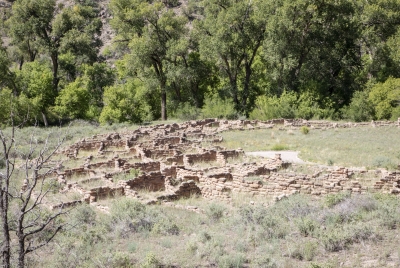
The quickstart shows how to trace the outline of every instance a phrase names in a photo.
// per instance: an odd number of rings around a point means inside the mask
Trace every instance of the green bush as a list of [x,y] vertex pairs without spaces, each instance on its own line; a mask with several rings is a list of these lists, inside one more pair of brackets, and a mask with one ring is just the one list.
[[144,96],[141,95],[140,88],[134,81],[130,81],[124,84],[120,84],[106,88],[104,92],[104,107],[100,115],[99,121],[103,124],[110,123],[108,124],[115,123],[127,122],[132,123],[139,123],[143,122],[147,117],[148,119],[150,109],[146,103]]
[[287,145],[283,144],[274,144],[271,148],[271,150],[276,151],[280,151],[287,150],[290,148]]
[[232,120],[233,119],[237,119],[238,115],[235,109],[234,105],[232,101],[227,99],[222,99],[217,95],[219,94],[213,94],[215,95],[210,95],[206,97],[204,101],[204,105],[201,111],[202,117],[205,118],[223,118]]
[[295,247],[290,253],[290,257],[295,259],[302,260],[310,261],[313,259],[317,252],[318,245],[316,242],[310,241],[305,241],[307,242],[301,241],[297,241],[299,242],[295,243]]
[[95,225],[96,221],[96,213],[91,206],[87,205],[82,205],[80,206],[79,206],[71,212],[70,216],[71,220],[74,224],[80,225],[82,224]]
[[292,92],[284,92],[280,97],[274,96],[261,96],[256,99],[255,108],[250,114],[250,119],[267,120],[277,118],[296,118],[297,97],[296,93]]
[[187,102],[183,104],[181,104],[179,105],[175,113],[175,115],[178,119],[186,121],[189,120],[195,120],[200,118],[201,116],[201,109],[198,108],[194,106]]
[[243,266],[246,261],[246,259],[244,255],[240,253],[234,253],[227,255],[223,255],[219,257],[217,261],[218,265],[218,267],[227,268],[243,267]]
[[87,118],[86,115],[89,109],[89,105],[90,95],[83,79],[79,78],[73,82],[67,85],[60,93],[55,102],[56,104],[53,108],[54,111],[62,117],[66,117],[70,119]]
[[322,96],[317,90],[307,89],[300,93],[297,101],[296,116],[297,118],[310,119],[314,118],[317,119],[333,118],[335,117],[334,113],[336,113],[332,107],[333,103],[329,98]]
[[307,126],[302,126],[300,130],[302,134],[306,134],[305,135],[309,133],[310,130],[309,129]]
[[[373,86],[369,94],[369,99],[374,106],[375,111],[377,119],[391,119],[394,108],[398,107],[400,98],[400,78],[394,78],[390,77],[383,83],[379,83]],[[398,113],[397,109],[395,112]]]
[[339,193],[337,194],[330,194],[325,197],[325,200],[324,200],[327,207],[332,207],[338,204],[343,201],[350,196],[349,193]]
[[342,108],[341,112],[344,119],[348,119],[357,122],[369,121],[373,119],[374,115],[374,111],[372,102],[369,100],[367,91],[358,91],[354,93],[354,94],[350,104],[349,105]]
[[150,253],[147,254],[145,259],[141,266],[143,268],[156,268],[161,266],[161,263],[157,258],[155,254],[150,252]]

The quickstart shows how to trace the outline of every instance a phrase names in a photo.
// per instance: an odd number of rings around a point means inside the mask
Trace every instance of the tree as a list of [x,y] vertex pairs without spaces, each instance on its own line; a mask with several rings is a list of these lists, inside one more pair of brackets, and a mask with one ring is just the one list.
[[169,82],[168,79],[168,63],[172,62],[171,56],[169,51],[186,33],[186,24],[187,20],[182,16],[177,16],[174,11],[169,9],[162,1],[151,1],[145,2],[137,0],[111,0],[110,7],[114,16],[111,24],[118,34],[114,40],[130,52],[124,57],[127,62],[126,66],[130,71],[133,76],[137,75],[144,79],[157,79],[161,100],[161,116],[162,120],[167,120],[167,90]]
[[386,0],[374,0],[370,1],[360,0],[355,2],[357,14],[356,21],[361,32],[359,40],[361,47],[360,53],[363,60],[364,78],[366,80],[375,79],[379,82],[383,82],[391,76],[396,77],[400,77],[400,66],[393,57],[390,52],[398,47],[398,42],[388,42],[391,38],[395,36],[400,24],[400,4],[398,1]]
[[74,6],[64,8],[62,5],[57,5],[56,0],[16,0],[12,7],[11,15],[7,22],[9,29],[9,34],[13,45],[18,47],[21,52],[22,58],[20,62],[21,67],[25,60],[32,61],[36,59],[37,55],[45,55],[49,57],[51,62],[53,76],[52,87],[54,92],[58,92],[58,86],[60,79],[58,75],[59,71],[59,57],[64,53],[72,52],[74,55],[81,56],[77,64],[85,62],[94,62],[97,58],[98,49],[101,44],[99,39],[101,26],[101,22],[97,15],[98,12],[94,1],[87,1],[87,3],[81,3],[78,0]]
[[[378,83],[372,87],[369,93],[369,99],[372,103],[374,105],[376,117],[378,119],[389,119],[393,116],[399,116],[400,92],[400,78],[394,78],[390,77],[383,83]],[[393,113],[397,107],[397,111],[394,115]],[[396,117],[392,119],[397,119]]]
[[126,83],[121,84],[117,84],[113,86],[106,88],[104,95],[104,103],[105,105],[100,115],[99,119],[100,123],[115,123],[124,122],[139,123],[143,121],[149,114],[149,108],[146,104],[145,98],[142,94],[140,87],[137,82],[133,79],[129,79]]
[[[2,265],[7,268],[11,266],[13,255],[16,254],[17,262],[17,267],[21,268],[25,267],[25,259],[28,254],[48,244],[57,234],[63,227],[63,223],[58,221],[59,217],[67,212],[61,209],[54,212],[48,212],[43,205],[43,201],[48,192],[52,190],[47,184],[46,176],[55,171],[50,166],[50,159],[55,153],[61,145],[63,140],[60,138],[54,147],[47,138],[41,145],[35,138],[33,134],[25,145],[22,138],[17,138],[18,126],[12,124],[11,128],[7,130],[0,130],[0,146],[1,152],[0,159],[4,164],[4,168],[0,174],[0,199],[1,243]],[[23,153],[19,148],[23,147],[27,150]],[[17,242],[16,248],[14,249],[14,240],[13,236]],[[13,116],[11,112],[10,118],[13,122]],[[22,156],[18,160],[17,156]],[[15,236],[11,235],[13,232]]]
[[30,108],[35,117],[40,114],[42,115],[43,121],[46,126],[48,125],[47,118],[46,114],[49,107],[54,104],[55,97],[58,95],[52,89],[52,75],[51,68],[46,64],[36,61],[34,62],[30,62],[23,65],[22,69],[16,72],[16,79],[19,92],[20,92],[19,97],[27,97],[31,102]]
[[79,68],[82,73],[74,82],[67,84],[57,97],[55,101],[55,106],[51,108],[59,115],[71,119],[81,118],[82,119],[98,119],[98,118],[103,107],[103,94],[104,88],[112,85],[114,81],[114,72],[104,63],[95,63],[91,65],[84,64]]
[[228,80],[228,93],[232,98],[238,111],[248,115],[254,104],[255,97],[259,94],[259,90],[253,80],[254,70],[254,65],[259,54],[259,49],[263,43],[267,25],[267,20],[270,15],[268,6],[270,1],[258,1],[230,0],[226,1],[214,0],[204,0],[203,4],[205,8],[204,15],[204,19],[197,24],[197,28],[200,33],[200,50],[202,57],[213,60],[219,68],[221,76]]
[[348,102],[357,86],[355,78],[361,68],[361,64],[359,56],[360,48],[358,44],[359,30],[354,19],[355,13],[355,8],[351,1],[342,0],[338,1],[330,0],[326,1],[304,0],[297,0],[293,1],[275,1],[274,15],[269,18],[268,27],[264,47],[264,56],[269,79],[273,93],[280,95],[285,91],[291,91],[300,92],[311,88],[316,91],[315,93],[335,100],[338,105]]

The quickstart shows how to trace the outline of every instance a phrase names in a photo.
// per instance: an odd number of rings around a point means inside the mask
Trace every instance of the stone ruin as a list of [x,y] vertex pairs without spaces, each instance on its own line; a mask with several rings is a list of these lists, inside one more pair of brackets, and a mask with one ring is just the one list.
[[[231,130],[248,130],[277,127],[282,128],[296,128],[304,126],[315,128],[341,128],[365,126],[366,123],[335,123],[323,121],[289,120],[280,119],[267,121],[249,120],[232,121],[212,119],[198,120],[178,124],[169,124],[141,127],[136,130],[94,136],[81,140],[57,153],[63,159],[59,161],[54,170],[46,179],[55,179],[62,186],[58,194],[67,196],[65,201],[50,205],[53,209],[71,206],[85,202],[107,211],[107,208],[99,204],[100,200],[121,196],[136,198],[148,204],[161,203],[196,195],[209,199],[223,200],[229,202],[233,193],[246,193],[251,195],[264,197],[271,196],[277,199],[293,194],[300,193],[318,196],[345,191],[360,194],[370,191],[377,191],[398,195],[400,191],[400,172],[383,172],[371,175],[376,179],[368,181],[356,178],[372,171],[352,170],[345,168],[317,170],[312,174],[297,174],[283,171],[292,164],[284,162],[278,153],[273,159],[263,158],[248,158],[242,149],[228,150],[218,145],[223,140],[219,133]],[[399,125],[400,121],[394,123],[384,121],[367,123],[373,126]],[[151,193],[153,197],[146,199],[142,196],[143,191]],[[68,200],[68,194],[72,194],[72,200]]]

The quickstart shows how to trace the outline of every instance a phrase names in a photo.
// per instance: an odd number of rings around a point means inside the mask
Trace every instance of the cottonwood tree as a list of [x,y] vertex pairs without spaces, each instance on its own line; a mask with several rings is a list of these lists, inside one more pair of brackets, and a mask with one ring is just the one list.
[[[61,208],[57,211],[49,211],[44,206],[44,200],[47,194],[54,189],[49,186],[48,179],[45,177],[55,171],[51,165],[50,160],[62,143],[63,139],[59,138],[55,144],[52,144],[48,138],[43,141],[38,140],[32,135],[25,144],[22,137],[17,137],[18,127],[12,124],[11,128],[0,131],[0,147],[1,151],[0,160],[3,166],[0,170],[0,198],[1,244],[1,258],[2,266],[8,268],[15,261],[17,267],[25,267],[26,256],[36,250],[48,244],[62,229],[64,225],[60,220],[60,216],[67,212]],[[23,152],[17,148],[25,148]]]
[[20,66],[25,61],[34,61],[38,55],[43,55],[48,57],[51,63],[53,75],[53,90],[57,92],[60,79],[59,75],[60,63],[60,56],[66,54],[71,53],[80,59],[75,63],[78,64],[88,62],[92,63],[96,61],[99,48],[101,44],[99,37],[102,24],[98,16],[98,10],[94,1],[76,1],[74,6],[65,7],[54,0],[18,0],[13,3],[10,17],[6,23],[8,26],[8,34],[11,38],[11,44],[20,50]]
[[300,92],[304,90],[312,90],[315,96],[321,94],[325,97],[336,99],[336,103],[342,103],[349,100],[356,87],[355,78],[361,66],[359,55],[361,50],[358,44],[359,32],[355,19],[355,5],[350,1],[334,1],[297,0],[293,1],[275,1],[274,14],[270,16],[264,45],[264,57],[268,71],[268,75],[276,94],[280,95],[284,91],[291,91]]
[[256,59],[264,40],[267,24],[267,20],[270,15],[269,1],[227,0],[228,1],[214,0],[204,0],[202,3],[204,7],[204,19],[199,21],[196,28],[199,32],[200,53],[203,57],[214,61],[219,68],[221,76],[228,80],[227,92],[232,98],[238,111],[247,114],[251,110],[254,100],[258,93],[254,81],[254,75]]
[[185,17],[176,15],[174,11],[168,8],[168,4],[160,1],[118,0],[113,0],[109,3],[114,17],[111,23],[112,27],[116,30],[117,35],[114,41],[129,52],[125,55],[126,67],[131,73],[145,80],[157,80],[161,101],[161,116],[162,120],[167,120],[167,90],[170,82],[168,78],[169,65],[173,60],[175,56],[170,54],[170,49],[177,45],[180,39],[184,37],[187,32],[186,24],[187,20]]

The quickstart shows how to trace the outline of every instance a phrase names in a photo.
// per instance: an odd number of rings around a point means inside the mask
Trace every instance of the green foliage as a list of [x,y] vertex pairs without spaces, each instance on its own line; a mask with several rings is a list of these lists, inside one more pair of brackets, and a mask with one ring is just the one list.
[[318,226],[318,223],[314,220],[308,217],[303,217],[305,218],[300,218],[297,223],[298,228],[300,232],[303,236],[311,236],[314,232]]
[[287,150],[290,148],[287,145],[278,143],[279,144],[274,144],[271,148],[271,150],[276,151],[280,151]]
[[43,191],[47,191],[54,194],[58,193],[62,188],[63,186],[55,179],[47,179],[49,180],[45,180],[43,184]]
[[374,106],[376,117],[378,119],[391,119],[394,108],[399,106],[400,96],[400,78],[394,78],[390,77],[383,83],[378,83],[371,88],[369,95],[370,100]]
[[232,101],[222,99],[216,94],[205,97],[204,105],[201,111],[203,118],[216,118],[235,119],[239,116],[237,114]]
[[83,118],[87,118],[87,112],[89,108],[90,96],[86,86],[85,87],[85,82],[82,78],[78,78],[73,82],[67,85],[60,93],[55,102],[54,111],[62,117],[66,117],[72,119]]
[[242,113],[247,115],[253,107],[255,98],[261,92],[254,79],[260,71],[256,69],[257,60],[261,46],[265,36],[268,15],[273,12],[265,1],[254,1],[250,2],[242,0],[237,1],[227,0],[223,4],[211,0],[201,2],[204,7],[204,20],[199,21],[195,29],[199,34],[196,39],[199,41],[200,52],[203,57],[213,61],[219,68],[219,74],[224,81],[222,89],[227,96],[231,96],[237,112]]
[[194,106],[187,102],[184,103],[179,105],[175,114],[175,115],[178,119],[187,121],[188,120],[194,120],[199,119],[199,118],[201,114],[201,109],[198,108]]
[[307,135],[309,132],[310,131],[308,127],[306,126],[302,126],[300,130],[301,133],[305,135]]
[[143,263],[141,265],[142,268],[156,268],[160,266],[161,264],[161,262],[159,261],[154,253],[151,252],[147,254],[145,259]]
[[347,193],[339,193],[337,194],[330,194],[325,197],[325,203],[328,207],[332,207],[342,202],[347,198],[349,197],[349,194]]
[[218,265],[218,267],[225,268],[236,268],[243,267],[243,266],[246,261],[246,259],[244,255],[240,253],[236,253],[236,254],[223,255],[219,257],[217,261]]
[[354,93],[354,94],[349,105],[344,107],[342,110],[342,114],[345,119],[349,119],[356,122],[369,121],[373,119],[374,115],[374,111],[373,106],[371,102],[368,97],[368,92],[366,91],[358,91]]
[[141,94],[140,89],[136,83],[132,81],[128,81],[127,83],[123,84],[119,84],[106,88],[104,92],[104,107],[100,115],[99,121],[103,124],[119,123],[122,122],[139,123],[143,121],[148,115],[148,108]]
[[88,205],[81,205],[83,206],[79,206],[71,212],[70,217],[72,224],[75,224],[80,225],[85,224],[94,226],[96,223],[96,213],[92,207]]
[[256,101],[256,108],[251,112],[250,117],[252,119],[267,120],[275,118],[295,118],[296,112],[296,107],[297,97],[296,93],[292,92],[284,92],[280,97],[274,96],[269,97],[265,96],[258,97]]
[[22,95],[26,96],[37,110],[41,112],[45,112],[47,108],[51,106],[54,102],[57,93],[53,90],[52,83],[52,78],[53,76],[51,70],[47,64],[41,63],[36,61],[24,64],[21,70],[16,73],[17,77],[17,83]]

